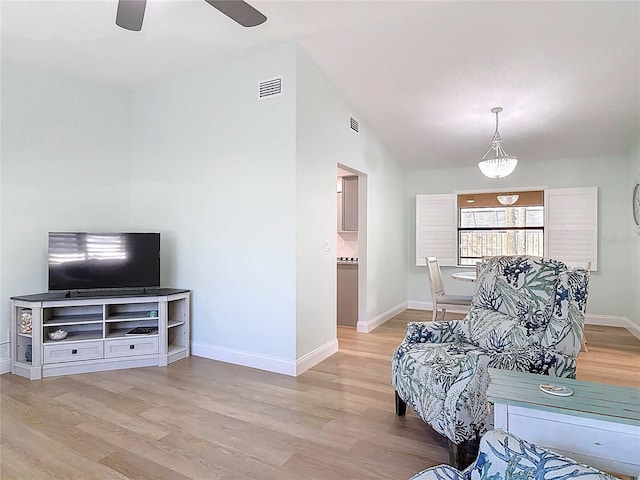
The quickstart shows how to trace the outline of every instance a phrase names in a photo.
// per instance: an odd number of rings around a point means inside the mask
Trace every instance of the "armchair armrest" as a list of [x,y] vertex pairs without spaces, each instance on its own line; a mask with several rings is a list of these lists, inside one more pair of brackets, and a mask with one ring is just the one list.
[[438,432],[445,436],[455,444],[474,438],[486,431],[486,418],[487,414],[486,393],[489,381],[488,366],[491,357],[475,347],[468,345],[460,351],[461,345],[454,342],[411,344],[404,341],[394,353],[392,360],[392,383],[399,397]]
[[460,341],[465,337],[462,320],[454,320],[450,321],[416,322],[408,322],[407,329],[403,343],[443,343]]

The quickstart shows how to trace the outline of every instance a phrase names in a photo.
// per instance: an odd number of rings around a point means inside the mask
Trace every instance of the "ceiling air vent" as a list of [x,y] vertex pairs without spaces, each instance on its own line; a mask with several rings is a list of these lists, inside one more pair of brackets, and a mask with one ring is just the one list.
[[354,117],[350,115],[349,118],[350,129],[357,133],[359,133],[359,121]]
[[282,95],[282,77],[271,79],[260,82],[259,87],[259,99],[269,98]]

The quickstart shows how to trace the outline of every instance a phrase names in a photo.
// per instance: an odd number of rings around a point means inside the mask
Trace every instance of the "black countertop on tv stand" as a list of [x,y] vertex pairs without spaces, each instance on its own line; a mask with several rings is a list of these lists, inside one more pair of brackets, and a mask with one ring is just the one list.
[[149,297],[166,296],[188,292],[188,289],[165,288],[158,287],[144,288],[141,287],[137,288],[131,288],[96,291],[61,291],[49,292],[27,295],[20,295],[9,297],[14,300],[33,302],[56,301],[61,301],[73,299],[91,299],[112,298],[119,297],[123,298],[134,297]]

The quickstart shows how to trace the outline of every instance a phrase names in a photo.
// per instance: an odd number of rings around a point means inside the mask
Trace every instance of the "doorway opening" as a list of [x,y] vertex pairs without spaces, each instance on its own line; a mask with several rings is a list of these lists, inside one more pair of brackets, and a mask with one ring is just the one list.
[[343,164],[337,164],[337,240],[336,245],[337,267],[337,325],[355,328],[359,331],[367,330],[358,328],[358,324],[365,326],[367,298],[366,284],[367,273],[367,178],[366,174]]

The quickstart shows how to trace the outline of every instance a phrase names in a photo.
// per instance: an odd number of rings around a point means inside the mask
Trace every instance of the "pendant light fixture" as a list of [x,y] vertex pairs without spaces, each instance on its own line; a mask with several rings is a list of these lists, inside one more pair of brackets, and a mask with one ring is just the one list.
[[520,195],[516,194],[500,194],[502,195],[497,195],[497,199],[498,201],[501,205],[510,206],[514,204],[518,201]]
[[490,178],[502,178],[511,174],[515,169],[517,165],[517,158],[506,153],[501,144],[502,140],[498,130],[498,114],[503,111],[503,107],[495,107],[490,110],[496,115],[496,129],[493,137],[491,146],[478,164],[479,168],[484,175]]

